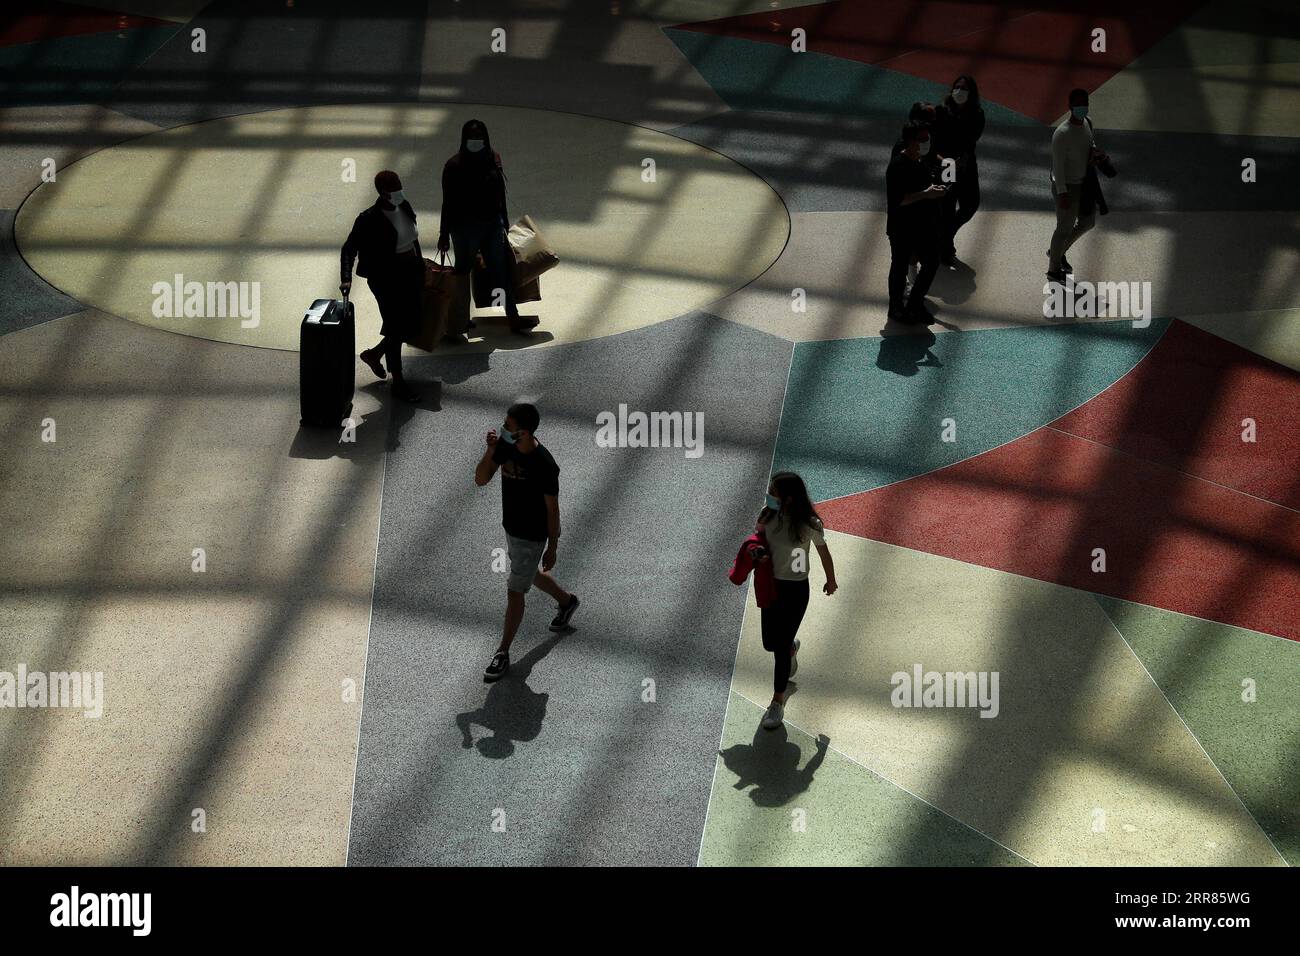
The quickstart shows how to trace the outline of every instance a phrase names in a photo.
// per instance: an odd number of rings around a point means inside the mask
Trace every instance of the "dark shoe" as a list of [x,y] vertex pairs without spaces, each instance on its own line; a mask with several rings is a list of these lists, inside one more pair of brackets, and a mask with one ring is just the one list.
[[571,594],[571,598],[568,604],[559,610],[549,626],[551,631],[561,631],[568,627],[570,619],[580,604],[579,599],[576,594]]
[[472,318],[467,321],[466,329],[472,330],[476,328],[476,322]]
[[1063,284],[1067,282],[1068,278],[1066,272],[1062,269],[1051,270],[1049,269],[1046,274],[1050,281]]
[[510,664],[508,652],[499,650],[493,657],[484,672],[483,679],[485,683],[492,683],[502,678],[508,672]]
[[509,325],[512,332],[523,334],[528,332],[540,325],[538,316],[521,316],[509,319]]
[[409,403],[418,403],[422,401],[421,395],[410,387],[403,384],[394,383],[391,390],[393,397]]
[[[1058,271],[1068,274],[1073,274],[1073,268],[1066,257],[1062,254]],[[1050,265],[1050,249],[1046,253],[1049,257],[1049,267]],[[1049,268],[1048,276],[1052,276],[1052,272]]]
[[957,258],[955,248],[942,254],[941,259],[941,263],[946,267],[954,267],[957,263]]
[[381,362],[377,350],[364,350],[359,354],[361,359],[372,371],[379,379],[384,379],[388,376]]
[[903,321],[909,324],[932,324],[935,320],[934,314],[930,310],[925,300],[921,299],[918,303],[909,303],[905,310]]
[[901,321],[905,310],[899,306],[889,306],[886,319],[896,321]]

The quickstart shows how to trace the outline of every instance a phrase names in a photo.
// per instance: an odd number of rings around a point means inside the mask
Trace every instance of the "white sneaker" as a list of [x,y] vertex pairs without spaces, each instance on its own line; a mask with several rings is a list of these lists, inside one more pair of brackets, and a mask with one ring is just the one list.
[[800,641],[796,638],[793,643],[793,653],[791,659],[791,664],[790,677],[793,678],[798,668],[798,663],[797,656],[800,645]]
[[761,725],[764,729],[773,730],[783,725],[783,704],[774,702],[769,707],[762,720]]

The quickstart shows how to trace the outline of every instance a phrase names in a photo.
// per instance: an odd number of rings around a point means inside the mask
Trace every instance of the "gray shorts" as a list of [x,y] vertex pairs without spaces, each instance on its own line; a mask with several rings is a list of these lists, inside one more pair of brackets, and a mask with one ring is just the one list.
[[515,537],[507,533],[508,554],[510,561],[510,569],[507,581],[507,590],[519,593],[527,593],[531,587],[547,545],[547,541],[536,541]]

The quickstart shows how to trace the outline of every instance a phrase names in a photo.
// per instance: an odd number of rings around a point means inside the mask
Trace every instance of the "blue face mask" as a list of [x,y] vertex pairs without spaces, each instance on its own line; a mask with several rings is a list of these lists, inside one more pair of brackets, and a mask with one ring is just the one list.
[[477,153],[484,148],[484,141],[481,139],[466,139],[466,147],[468,151]]
[[780,501],[770,494],[766,494],[766,507],[773,511],[780,511]]
[[1085,119],[1088,114],[1088,105],[1079,105],[1071,107],[1071,111],[1074,118],[1081,120]]
[[389,201],[395,206],[399,206],[405,202],[405,198],[403,190],[400,189],[389,193]]
[[512,433],[503,425],[499,437],[508,444],[513,445],[516,443],[516,439]]

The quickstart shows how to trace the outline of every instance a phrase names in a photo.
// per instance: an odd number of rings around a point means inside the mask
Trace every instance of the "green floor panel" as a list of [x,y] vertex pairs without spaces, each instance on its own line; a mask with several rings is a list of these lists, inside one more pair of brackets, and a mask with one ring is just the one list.
[[54,39],[0,48],[0,91],[5,106],[97,102],[109,94],[130,70],[140,65],[182,29],[183,24],[168,24]]
[[[797,343],[773,468],[801,473],[815,502],[863,492],[956,463],[1027,434],[1088,401],[1133,368],[1158,341],[1169,321],[1153,320],[1148,328],[1135,328],[1130,320],[986,330],[938,335],[930,348],[934,363],[921,375],[906,376],[890,372],[889,351],[912,336]],[[943,440],[947,420],[953,421],[952,441]]]
[[700,865],[729,866],[747,865],[916,866],[1025,865],[1027,861],[845,757],[789,724],[773,732],[761,729],[762,708],[732,692],[701,851]]
[[[1291,865],[1300,863],[1300,697],[1300,644],[1272,636],[1097,595],[1097,600],[1264,831]],[[1255,701],[1245,702],[1245,681],[1253,682]]]
[[[835,115],[904,117],[914,101],[939,102],[949,91],[949,86],[869,64],[814,52],[794,53],[787,45],[725,37],[685,30],[669,29],[664,31],[717,93],[732,109],[785,112],[815,112]],[[986,100],[983,105],[989,125],[1042,126],[1037,120]]]

